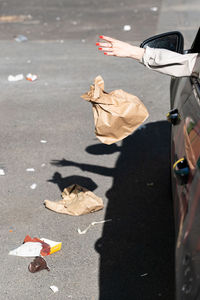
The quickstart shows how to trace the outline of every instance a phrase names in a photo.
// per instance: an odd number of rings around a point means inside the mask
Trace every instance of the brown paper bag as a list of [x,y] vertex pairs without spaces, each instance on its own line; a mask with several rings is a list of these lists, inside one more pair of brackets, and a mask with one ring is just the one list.
[[64,189],[62,196],[63,199],[57,202],[55,202],[47,200],[44,201],[45,206],[51,210],[55,211],[55,212],[67,214],[77,216],[97,211],[103,208],[103,203],[102,199],[98,197],[92,192],[83,187],[80,186],[76,184],[74,184]]
[[146,108],[142,102],[135,96],[128,93],[122,90],[117,90],[107,93],[104,90],[104,82],[101,76],[95,77],[94,84],[90,87],[90,91],[81,96],[84,99],[92,103],[93,107],[94,120],[95,126],[95,133],[98,139],[102,142],[106,144],[111,144],[121,140],[126,137],[139,127],[147,118],[149,114]]

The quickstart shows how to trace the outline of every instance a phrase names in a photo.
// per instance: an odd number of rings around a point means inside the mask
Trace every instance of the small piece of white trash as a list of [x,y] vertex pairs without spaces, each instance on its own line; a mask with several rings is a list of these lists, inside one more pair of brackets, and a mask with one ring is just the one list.
[[46,165],[44,162],[42,165],[41,163],[41,167],[45,167]]
[[24,75],[22,74],[19,74],[15,75],[9,75],[8,78],[9,83],[10,82],[14,82],[19,81],[24,79]]
[[15,39],[15,41],[20,42],[24,42],[28,40],[28,38],[26,36],[22,35],[18,35]]
[[107,219],[109,220],[98,221],[96,222],[92,222],[85,230],[81,231],[79,227],[78,230],[77,230],[79,234],[86,234],[90,227],[96,225],[96,224],[100,224],[112,221],[112,219]]
[[158,11],[158,7],[151,7],[151,11],[155,11],[154,12]]
[[39,256],[42,249],[42,244],[38,242],[28,242],[23,244],[17,248],[9,252],[9,255],[12,255],[26,257],[32,257]]
[[4,170],[0,168],[0,176],[4,176],[5,175],[5,171]]
[[55,293],[59,291],[58,287],[53,285],[54,286],[50,286],[50,289]]
[[38,184],[34,183],[29,187],[32,189],[36,189],[37,185]]
[[123,30],[126,31],[130,31],[131,30],[131,26],[129,25],[124,25]]
[[36,170],[33,168],[27,168],[26,171],[29,172],[34,172]]
[[34,75],[30,73],[26,75],[26,79],[29,81],[34,81],[38,79],[38,76],[36,75]]
[[47,143],[47,141],[45,140],[40,140],[41,143]]
[[140,275],[142,277],[144,277],[148,275],[148,273],[145,273]]

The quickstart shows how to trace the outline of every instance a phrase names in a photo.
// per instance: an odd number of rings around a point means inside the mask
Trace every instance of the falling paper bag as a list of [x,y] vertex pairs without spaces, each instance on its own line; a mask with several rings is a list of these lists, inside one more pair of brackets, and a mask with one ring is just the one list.
[[90,88],[89,92],[81,96],[84,99],[92,103],[93,109],[95,128],[95,133],[98,139],[102,142],[106,144],[111,144],[123,139],[129,135],[141,125],[147,118],[149,114],[146,108],[142,102],[137,97],[126,92],[122,90],[115,90],[107,94],[104,90],[104,81],[101,76],[95,77],[94,84]]
[[64,189],[62,196],[63,199],[57,202],[55,202],[47,200],[44,201],[46,207],[56,212],[61,213],[77,216],[97,211],[103,208],[103,202],[101,198],[96,196],[95,194],[87,189],[76,184],[74,184]]

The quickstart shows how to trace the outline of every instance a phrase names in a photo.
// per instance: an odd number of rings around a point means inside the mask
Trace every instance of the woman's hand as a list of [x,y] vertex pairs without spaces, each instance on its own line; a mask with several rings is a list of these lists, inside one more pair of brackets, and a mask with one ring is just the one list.
[[145,50],[144,49],[139,47],[133,46],[125,42],[120,41],[110,37],[104,36],[98,36],[102,39],[107,42],[98,42],[97,41],[96,46],[99,46],[99,50],[104,52],[104,54],[109,56],[126,57],[132,58],[137,60],[141,60],[143,56]]

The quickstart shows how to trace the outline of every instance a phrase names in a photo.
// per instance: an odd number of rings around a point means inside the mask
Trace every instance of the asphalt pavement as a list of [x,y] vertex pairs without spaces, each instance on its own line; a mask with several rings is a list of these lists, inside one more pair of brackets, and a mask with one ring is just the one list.
[[[0,209],[1,263],[0,299],[13,300],[30,299],[121,300],[154,300],[159,299],[172,300],[174,296],[174,240],[173,211],[170,187],[170,127],[166,120],[165,116],[169,108],[169,78],[146,69],[140,64],[127,59],[122,59],[103,56],[97,50],[95,44],[100,34],[106,34],[138,45],[147,37],[170,30],[181,30],[185,37],[186,47],[189,47],[197,28],[199,8],[196,0],[192,0],[189,7],[185,1],[178,0],[176,4],[172,1],[151,0],[147,2],[143,0],[117,0],[108,1],[87,0],[79,1],[62,0],[18,1],[6,0],[0,2],[0,85],[1,89],[0,106],[0,169],[4,169],[5,175],[0,177]],[[105,90],[109,92],[115,89],[122,89],[139,97],[149,110],[150,116],[143,126],[127,138],[116,144],[109,146],[100,143],[94,135],[94,124],[91,105],[79,97],[87,91],[97,75],[101,75],[105,81]],[[77,217],[59,214],[46,209],[43,203],[46,198],[53,201],[60,199],[63,189],[73,183],[85,186],[103,199],[105,208],[99,212]],[[45,258],[51,271],[43,271],[33,274],[28,271],[28,265],[32,259],[8,255],[9,251],[21,245],[27,233],[32,237],[45,238],[62,242],[62,250]],[[8,82],[8,75],[36,73],[39,80],[32,82],[28,81]],[[113,221],[92,226],[85,235],[80,235],[76,229],[84,230],[91,222],[112,219]],[[14,39],[20,34],[28,37],[26,42],[18,42]],[[51,284],[57,286],[59,290],[55,295],[50,288]],[[131,31],[124,31],[124,25],[131,25]],[[32,172],[26,170],[33,167]]]

